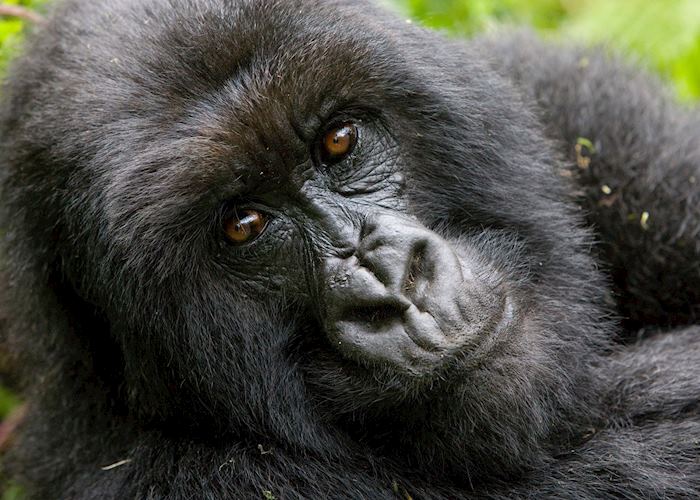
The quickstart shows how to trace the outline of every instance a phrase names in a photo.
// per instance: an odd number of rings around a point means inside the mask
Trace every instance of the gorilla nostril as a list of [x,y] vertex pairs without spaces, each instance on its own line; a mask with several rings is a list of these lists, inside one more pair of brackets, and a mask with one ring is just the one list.
[[408,261],[406,275],[403,286],[403,290],[405,294],[410,296],[417,288],[418,281],[426,277],[426,242],[421,242],[416,244]]
[[367,218],[363,224],[362,224],[360,232],[360,239],[361,241],[365,238],[371,233],[375,230],[376,226],[373,222],[368,219]]
[[340,259],[348,259],[355,255],[357,248],[353,245],[349,245],[344,247],[338,248],[333,251],[334,256]]
[[382,218],[388,216],[376,215],[371,215],[365,218],[361,226],[360,235],[360,241],[367,237],[371,234],[381,229],[382,225]]

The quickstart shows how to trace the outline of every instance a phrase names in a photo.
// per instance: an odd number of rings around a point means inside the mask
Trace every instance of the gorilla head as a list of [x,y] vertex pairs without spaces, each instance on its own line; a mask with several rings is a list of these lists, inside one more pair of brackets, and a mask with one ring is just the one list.
[[607,334],[600,307],[603,287],[588,250],[588,237],[569,199],[570,187],[556,174],[557,156],[515,91],[481,62],[478,52],[393,18],[365,1],[91,1],[68,0],[61,7],[9,79],[0,129],[6,227],[15,309],[25,312],[15,329],[31,329],[31,348],[49,370],[69,370],[41,390],[75,394],[98,383],[112,414],[127,415],[137,423],[203,439],[267,439],[291,447],[339,457],[341,449],[361,449],[420,470],[455,470],[500,475],[540,462],[543,449],[563,442],[597,412],[590,371]]

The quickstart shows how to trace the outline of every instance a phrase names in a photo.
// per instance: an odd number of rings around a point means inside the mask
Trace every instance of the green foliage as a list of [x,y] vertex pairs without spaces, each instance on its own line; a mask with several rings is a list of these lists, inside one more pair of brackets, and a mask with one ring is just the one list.
[[[16,54],[20,46],[23,34],[24,24],[21,20],[9,17],[4,18],[0,17],[0,75],[5,71],[8,62],[12,56]],[[37,9],[47,0],[0,0],[0,3],[7,5],[17,5],[32,9]]]
[[606,42],[616,47],[620,47],[650,62],[656,69],[675,83],[680,96],[687,99],[700,97],[700,3],[696,0],[670,0],[654,2],[643,0],[628,0],[624,2],[611,2],[607,0],[589,0],[585,9],[580,9],[564,29],[563,33],[571,38],[594,42]]
[[0,385],[0,421],[8,415],[14,407],[18,404],[18,400],[14,396],[14,395],[2,387]]
[[0,497],[3,500],[24,500],[25,497],[22,490],[19,486],[14,485],[10,485],[10,486],[6,488],[4,492]]
[[394,0],[395,4],[407,14],[421,20],[431,27],[445,29],[453,33],[463,35],[473,34],[495,24],[527,24],[540,29],[549,29],[558,26],[566,13],[560,0],[529,0],[525,1],[513,0]]
[[674,82],[681,99],[700,98],[700,0],[666,0],[662,1],[634,0],[615,1],[605,0],[389,0],[406,15],[420,20],[430,27],[439,28],[456,35],[467,35],[505,24],[531,26],[546,36],[589,44],[603,44],[636,56]]

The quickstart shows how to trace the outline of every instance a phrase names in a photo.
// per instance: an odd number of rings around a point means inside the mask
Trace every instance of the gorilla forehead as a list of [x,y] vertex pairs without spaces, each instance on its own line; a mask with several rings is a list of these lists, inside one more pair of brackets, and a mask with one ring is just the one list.
[[[299,89],[309,99],[319,99],[332,93],[346,94],[349,90],[341,75],[356,75],[358,80],[388,69],[382,62],[393,52],[391,40],[370,20],[359,28],[356,19],[358,2],[350,9],[337,2],[301,1],[297,2],[255,1],[213,3],[209,2],[178,2],[177,7],[167,2],[153,1],[145,2],[146,18],[160,25],[155,35],[133,39],[135,62],[163,76],[158,83],[166,84],[164,90],[198,99],[236,84],[250,95],[260,93],[260,97],[275,97],[291,104],[300,104],[292,100]],[[397,55],[392,54],[392,66]]]
[[[149,36],[129,38],[134,49],[118,55],[109,54],[110,47],[90,47],[88,57],[110,62],[104,73],[121,90],[119,95],[101,96],[100,109],[112,108],[110,116],[119,118],[96,124],[110,135],[103,156],[90,167],[104,173],[108,219],[119,225],[149,205],[157,207],[169,198],[187,208],[198,198],[214,203],[243,189],[243,185],[263,171],[267,180],[287,181],[290,173],[308,160],[308,146],[324,123],[337,111],[359,107],[368,112],[384,109],[386,101],[405,94],[411,74],[397,74],[399,56],[391,41],[368,23],[363,25],[351,20],[348,9],[335,2],[268,2],[256,1],[209,3],[181,2],[175,10],[169,2],[152,1],[130,6],[144,15],[140,22],[147,22]],[[139,77],[144,71],[160,77],[147,81]],[[135,14],[128,10],[120,13],[129,18]],[[149,213],[144,219],[160,222]],[[103,120],[101,113],[92,119]],[[176,214],[171,206],[166,212]]]
[[[284,174],[307,158],[309,141],[328,117],[339,110],[357,108],[382,114],[388,123],[414,119],[416,124],[406,145],[420,136],[431,137],[418,131],[453,118],[462,121],[458,140],[482,146],[495,142],[482,123],[488,108],[492,109],[491,128],[499,127],[503,144],[514,145],[518,138],[508,137],[509,99],[493,102],[487,89],[495,84],[492,74],[471,63],[467,54],[427,53],[421,44],[431,34],[377,14],[370,2],[272,1],[225,1],[211,2],[150,0],[89,5],[66,2],[64,9],[80,8],[89,20],[81,26],[51,26],[56,40],[62,40],[58,68],[45,95],[62,94],[61,115],[54,118],[66,126],[48,130],[47,119],[39,125],[58,145],[71,170],[87,170],[104,194],[110,221],[135,213],[142,207],[128,205],[137,200],[141,206],[161,203],[168,197],[188,208],[195,199],[207,198],[211,202],[236,191],[235,180],[247,171],[266,170]],[[472,68],[459,82],[440,69],[454,64]],[[391,106],[392,100],[404,103],[410,98],[411,106]],[[411,128],[393,127],[392,133],[399,135]],[[450,130],[444,126],[436,137],[443,139]]]

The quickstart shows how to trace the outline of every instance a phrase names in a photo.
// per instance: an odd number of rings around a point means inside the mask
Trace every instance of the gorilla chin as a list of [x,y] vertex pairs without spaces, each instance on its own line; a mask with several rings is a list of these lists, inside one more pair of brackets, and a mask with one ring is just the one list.
[[392,366],[399,372],[418,377],[435,376],[437,369],[457,356],[463,359],[488,355],[486,344],[493,346],[497,338],[513,327],[514,305],[497,281],[498,272],[484,272],[484,265],[466,255],[460,257],[448,242],[416,221],[392,215],[378,215],[365,222],[359,243],[349,251],[349,257],[330,257],[325,260],[325,327],[332,345],[350,359],[365,365]]

